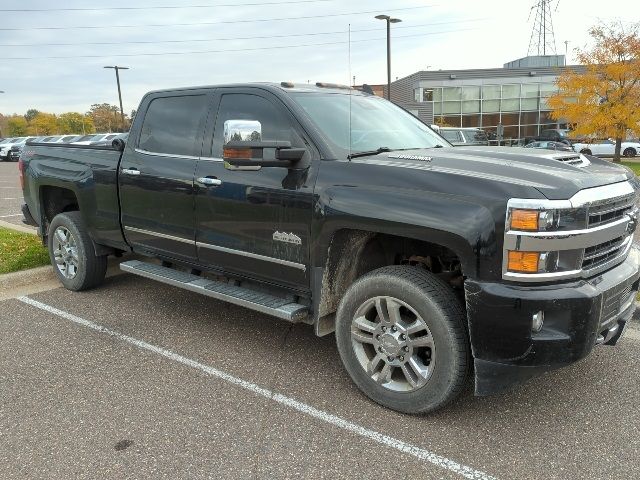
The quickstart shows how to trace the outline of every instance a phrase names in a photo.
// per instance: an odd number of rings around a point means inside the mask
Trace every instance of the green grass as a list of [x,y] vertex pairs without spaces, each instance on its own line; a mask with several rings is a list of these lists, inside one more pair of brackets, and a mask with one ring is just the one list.
[[37,236],[29,234],[17,232],[9,229],[0,227],[0,274],[3,274],[46,265],[50,263],[48,252],[42,245],[41,240]]
[[632,169],[637,176],[640,176],[640,162],[627,162],[623,161],[622,164]]

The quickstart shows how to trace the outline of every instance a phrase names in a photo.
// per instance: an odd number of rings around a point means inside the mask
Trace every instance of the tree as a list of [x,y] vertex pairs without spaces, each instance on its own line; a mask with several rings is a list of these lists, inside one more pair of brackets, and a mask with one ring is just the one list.
[[616,143],[615,147],[614,162],[619,162],[622,141],[629,134],[637,134],[640,130],[640,52],[640,23],[627,27],[617,24],[593,26],[589,32],[595,44],[590,48],[576,49],[576,55],[579,62],[585,66],[585,72],[581,73],[571,70],[564,71],[556,80],[560,91],[549,99],[553,118],[575,124],[574,135],[581,135],[614,138]]
[[99,132],[108,132],[115,131],[122,129],[120,111],[118,107],[107,103],[91,105],[89,112],[87,114],[92,118],[95,128]]
[[29,124],[28,134],[33,135],[46,135],[57,134],[59,131],[58,120],[56,114],[38,112]]
[[8,135],[11,137],[16,137],[23,136],[27,135],[28,124],[25,118],[21,116],[15,116],[8,118],[7,125]]
[[36,116],[39,112],[38,110],[31,108],[33,109],[28,109],[24,116],[27,122],[31,122]]
[[58,123],[61,134],[88,134],[96,132],[92,117],[76,112],[67,112],[62,114],[58,118]]

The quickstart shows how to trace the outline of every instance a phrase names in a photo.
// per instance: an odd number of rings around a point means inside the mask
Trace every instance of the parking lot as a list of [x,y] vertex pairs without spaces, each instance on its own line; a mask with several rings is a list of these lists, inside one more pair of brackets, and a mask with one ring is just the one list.
[[[640,413],[637,400],[640,393],[640,333],[635,324],[616,348],[599,347],[583,362],[533,380],[503,395],[476,399],[470,387],[455,404],[433,415],[418,417],[403,415],[373,404],[356,389],[341,366],[333,336],[316,338],[311,327],[278,321],[255,312],[122,273],[108,279],[103,287],[80,294],[57,288],[0,302],[0,442],[2,454],[0,478],[147,478],[151,477],[204,478],[421,478],[527,479],[640,478]],[[16,164],[0,163],[2,198],[20,198]],[[20,224],[19,200],[1,200],[0,220]]]
[[19,184],[17,163],[13,162],[0,162],[0,221],[3,221],[15,224],[22,224],[22,215],[20,209],[22,203],[22,192]]

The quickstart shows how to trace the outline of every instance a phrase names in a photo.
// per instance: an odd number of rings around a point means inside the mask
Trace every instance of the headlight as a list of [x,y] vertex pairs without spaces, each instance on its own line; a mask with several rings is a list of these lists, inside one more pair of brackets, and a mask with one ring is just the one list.
[[585,208],[547,209],[532,209],[510,208],[508,212],[506,230],[530,232],[544,232],[574,230],[582,229],[586,228],[587,214]]

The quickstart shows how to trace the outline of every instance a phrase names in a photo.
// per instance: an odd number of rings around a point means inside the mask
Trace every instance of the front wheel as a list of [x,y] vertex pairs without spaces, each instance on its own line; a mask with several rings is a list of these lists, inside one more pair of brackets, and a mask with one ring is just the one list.
[[48,246],[51,262],[58,277],[64,287],[70,290],[77,291],[89,289],[99,285],[104,279],[107,267],[107,255],[96,256],[93,244],[86,231],[79,211],[56,214],[49,227],[48,240]]
[[462,390],[468,374],[470,355],[463,308],[451,288],[431,273],[412,266],[390,266],[376,270],[360,278],[348,289],[339,306],[336,321],[336,337],[339,353],[347,371],[358,387],[374,401],[397,411],[414,414],[430,412],[442,407],[457,397]]
[[628,147],[623,151],[623,155],[626,157],[630,158],[635,157],[637,153],[635,149],[631,147]]
[[592,155],[592,151],[589,149],[583,149],[579,152],[582,154],[588,155]]

